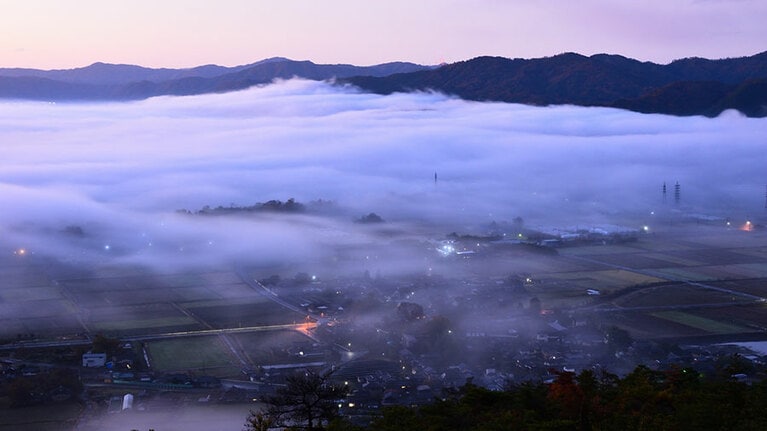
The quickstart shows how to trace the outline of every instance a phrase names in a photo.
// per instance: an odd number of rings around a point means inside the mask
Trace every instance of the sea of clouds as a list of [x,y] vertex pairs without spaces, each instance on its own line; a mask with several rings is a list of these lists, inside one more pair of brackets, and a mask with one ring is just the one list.
[[[225,262],[243,255],[273,259],[302,259],[331,244],[366,242],[365,231],[350,220],[373,211],[401,229],[432,227],[435,233],[472,230],[492,221],[508,221],[520,215],[529,224],[622,223],[673,205],[674,183],[681,184],[680,210],[721,217],[742,218],[764,216],[765,207],[767,119],[749,119],[730,111],[716,118],[647,115],[612,109],[564,106],[532,107],[512,104],[468,102],[437,93],[375,95],[328,83],[293,79],[234,93],[181,97],[160,97],[132,103],[76,103],[0,102],[0,249],[11,254],[22,248],[68,260],[80,255],[112,253],[127,261],[165,261],[196,265],[200,262]],[[319,199],[333,201],[343,215],[290,217],[278,215],[244,218],[186,216],[175,213],[179,209],[198,210],[205,206],[243,206],[274,199],[307,202]],[[65,232],[68,226],[81,226],[85,237],[73,241]],[[667,203],[662,201],[661,186],[668,185]]]

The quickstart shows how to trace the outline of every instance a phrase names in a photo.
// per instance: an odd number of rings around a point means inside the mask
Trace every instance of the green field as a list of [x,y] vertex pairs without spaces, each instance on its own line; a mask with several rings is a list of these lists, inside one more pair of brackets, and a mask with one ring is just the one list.
[[201,337],[190,337],[151,341],[146,343],[153,369],[159,371],[184,370],[204,370],[210,373],[217,369],[225,374],[237,371],[239,367],[235,359],[231,357],[229,349],[218,336],[203,336]]

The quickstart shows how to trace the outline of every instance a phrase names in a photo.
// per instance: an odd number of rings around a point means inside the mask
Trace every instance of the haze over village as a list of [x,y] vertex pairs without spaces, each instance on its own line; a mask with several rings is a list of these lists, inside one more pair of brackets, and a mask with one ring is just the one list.
[[[266,7],[261,2],[224,2],[243,17],[211,6],[166,2],[141,26],[136,15],[149,6],[139,1],[135,9],[84,1],[65,12],[55,1],[8,8],[35,33],[9,22],[0,51],[0,430],[59,430],[390,429],[406,408],[423,418],[432,409],[472,400],[471,394],[516,394],[531,387],[554,402],[564,383],[598,376],[600,388],[616,391],[638,373],[656,373],[658,386],[672,380],[668,370],[693,370],[700,382],[726,382],[744,391],[764,386],[767,357],[767,152],[765,30],[758,24],[767,12],[760,2],[743,0],[740,12],[719,1],[650,2],[645,8],[591,0],[572,17],[569,2],[482,2],[481,12],[464,0],[440,8],[429,0],[413,5],[415,18],[394,18],[405,6],[396,2],[390,10],[333,0],[326,9],[300,1]],[[621,429],[635,412],[571,417],[559,403],[548,415],[565,429]],[[534,103],[577,94],[615,94],[611,102]],[[513,22],[545,16],[557,23],[521,31],[498,20],[505,16]],[[684,20],[694,42],[671,31],[651,34],[672,16]],[[312,383],[317,406],[301,409],[289,393]],[[513,103],[527,79],[532,73],[543,92]],[[507,62],[488,79],[480,56],[500,56]],[[170,30],[156,48],[145,39],[161,27]],[[601,27],[587,31],[577,18],[592,17]],[[273,26],[282,23],[290,38],[280,41]],[[495,97],[467,96],[480,87]],[[633,13],[647,19],[641,25],[625,18]],[[317,27],[323,16],[338,28]],[[204,38],[220,30],[219,45]],[[194,23],[210,23],[193,37]],[[424,36],[408,48],[404,38]],[[428,51],[440,37],[439,55]],[[57,19],[38,13],[49,6]],[[65,17],[80,28],[64,29]],[[93,38],[100,31],[109,49]],[[260,21],[274,32],[254,29]],[[362,50],[365,40],[380,49]]]

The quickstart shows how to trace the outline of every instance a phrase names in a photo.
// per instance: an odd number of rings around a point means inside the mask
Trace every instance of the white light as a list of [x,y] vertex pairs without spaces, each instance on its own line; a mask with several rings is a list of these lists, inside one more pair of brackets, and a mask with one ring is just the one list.
[[111,245],[104,245],[104,250],[109,251],[111,247],[109,246]]

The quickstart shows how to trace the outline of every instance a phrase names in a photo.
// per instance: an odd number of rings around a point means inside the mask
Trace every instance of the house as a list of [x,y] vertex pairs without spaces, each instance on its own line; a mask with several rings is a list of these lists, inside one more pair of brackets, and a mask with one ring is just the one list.
[[106,353],[86,353],[82,355],[82,366],[91,368],[92,367],[101,367],[105,366],[107,356]]

